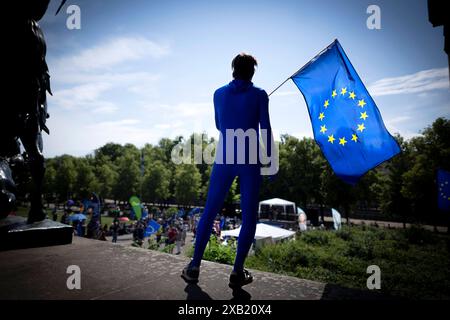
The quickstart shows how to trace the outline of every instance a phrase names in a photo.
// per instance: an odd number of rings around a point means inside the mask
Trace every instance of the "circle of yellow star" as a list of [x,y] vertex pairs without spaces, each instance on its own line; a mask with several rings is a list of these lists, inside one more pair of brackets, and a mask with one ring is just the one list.
[[364,99],[362,99],[358,101],[358,107],[359,105],[362,109],[366,104],[366,101],[365,103]]
[[352,134],[352,139],[351,140],[355,142],[359,141],[358,140],[358,138],[356,134]]
[[364,123],[360,124],[358,124],[358,126],[357,130],[361,132],[366,129],[364,125]]
[[364,120],[369,117],[367,114],[367,112],[362,112],[359,114],[361,114],[360,118]]
[[319,115],[319,119],[322,121],[325,117],[324,113],[320,113]]
[[325,134],[325,133],[327,130],[326,126],[324,125],[322,126],[321,127],[320,132]]
[[328,135],[328,142],[332,143],[333,144],[336,139],[335,140],[334,135],[330,135],[329,137]]
[[356,96],[356,94],[352,91],[351,93],[350,91],[349,98],[350,98],[354,100]]
[[341,91],[341,95],[345,95],[347,92],[347,88],[342,88]]
[[329,105],[329,100],[325,100],[324,105],[324,106],[326,109]]
[[332,98],[334,98],[338,95],[337,94],[336,90],[333,90],[332,93]]
[[343,146],[345,146],[345,145],[347,142],[345,138],[346,137],[343,137],[339,139],[339,144]]

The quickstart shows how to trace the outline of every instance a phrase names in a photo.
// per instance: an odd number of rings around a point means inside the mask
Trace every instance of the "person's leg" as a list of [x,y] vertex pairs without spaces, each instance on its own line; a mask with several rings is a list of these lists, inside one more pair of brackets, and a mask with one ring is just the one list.
[[237,252],[235,261],[233,271],[239,272],[243,271],[244,263],[246,257],[253,241],[256,229],[257,215],[259,195],[259,191],[261,180],[260,172],[259,168],[242,168],[242,169],[239,175],[240,183],[242,217],[242,224],[238,240]]
[[228,165],[214,165],[211,175],[206,203],[204,212],[201,217],[197,227],[195,235],[196,237],[194,255],[190,265],[194,267],[199,267],[207,244],[210,238],[213,223],[214,219],[221,208],[230,187],[235,177],[235,172],[234,168]]

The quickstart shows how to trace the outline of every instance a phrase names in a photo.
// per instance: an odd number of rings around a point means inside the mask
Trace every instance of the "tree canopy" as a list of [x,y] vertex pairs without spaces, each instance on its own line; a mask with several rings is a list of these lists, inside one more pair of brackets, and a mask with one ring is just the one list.
[[[315,141],[309,137],[300,139],[289,135],[282,135],[279,142],[280,168],[275,179],[264,178],[260,194],[261,199],[280,197],[295,201],[301,208],[313,205],[333,207],[351,212],[367,209],[377,210],[387,217],[394,217],[404,220],[434,220],[440,217],[437,208],[436,172],[439,168],[450,170],[450,120],[439,117],[433,124],[423,130],[421,134],[407,141],[399,135],[394,136],[401,146],[402,151],[399,155],[370,171],[353,187],[344,183],[335,176]],[[145,202],[162,203],[173,203],[183,205],[203,205],[206,199],[211,165],[206,163],[176,164],[171,161],[171,153],[174,146],[181,142],[186,142],[185,137],[179,136],[174,139],[162,138],[157,145],[147,144],[141,149],[129,144],[107,143],[86,157],[75,157],[67,155],[46,159],[46,197],[64,201],[70,198],[80,198],[91,192],[96,192],[104,198],[127,201],[131,195],[140,195]],[[239,201],[239,179],[233,183],[226,201],[229,205]],[[201,134],[194,134],[187,139],[202,141],[203,150],[208,144],[214,143],[214,139]]]

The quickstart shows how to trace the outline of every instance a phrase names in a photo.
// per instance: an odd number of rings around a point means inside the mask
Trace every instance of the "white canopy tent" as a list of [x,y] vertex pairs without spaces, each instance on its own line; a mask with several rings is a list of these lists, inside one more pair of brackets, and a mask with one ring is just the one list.
[[[255,239],[258,240],[258,239],[271,238],[275,241],[284,239],[289,238],[295,235],[295,232],[263,223],[258,223],[256,227]],[[222,237],[228,236],[235,237],[239,237],[239,232],[240,234],[241,227],[231,230],[222,231],[221,234]]]
[[261,212],[261,207],[262,205],[277,206],[282,206],[284,209],[284,213],[288,212],[287,209],[287,207],[293,207],[292,212],[296,212],[296,204],[293,202],[286,200],[278,198],[272,198],[274,199],[270,199],[262,201],[259,204],[259,212]]

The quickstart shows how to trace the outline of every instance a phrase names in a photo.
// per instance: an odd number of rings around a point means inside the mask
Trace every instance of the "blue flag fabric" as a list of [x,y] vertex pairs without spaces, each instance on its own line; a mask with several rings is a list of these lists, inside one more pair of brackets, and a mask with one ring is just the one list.
[[147,227],[145,231],[144,236],[146,237],[150,236],[158,231],[161,227],[160,223],[159,225],[155,220],[151,220],[147,223]]
[[400,149],[398,144],[385,127],[378,108],[353,67],[338,41],[336,40],[295,74],[291,78],[305,98],[310,116],[315,139],[336,175],[344,181],[353,185],[368,171],[399,153]]
[[438,208],[443,211],[448,212],[450,212],[450,172],[442,170],[438,170],[438,177],[437,181],[438,185]]

